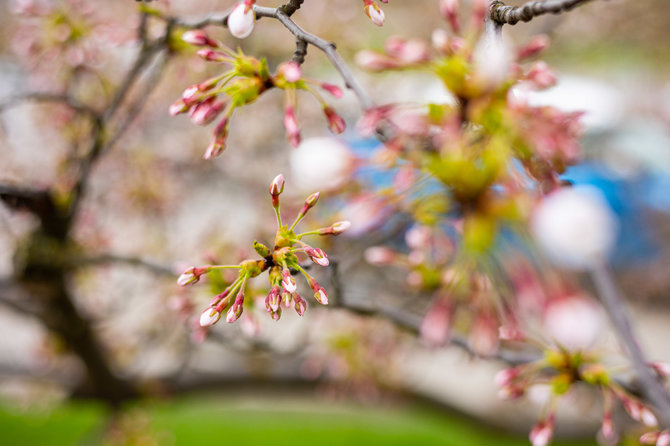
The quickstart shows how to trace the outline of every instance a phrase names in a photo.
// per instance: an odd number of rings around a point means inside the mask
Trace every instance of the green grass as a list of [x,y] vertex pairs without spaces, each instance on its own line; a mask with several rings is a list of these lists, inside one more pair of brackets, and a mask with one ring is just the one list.
[[[143,433],[150,431],[159,445],[242,444],[246,446],[272,444],[298,446],[325,446],[363,444],[367,446],[436,445],[449,446],[480,445],[512,446],[529,444],[525,436],[514,435],[483,426],[474,420],[457,415],[421,408],[362,406],[316,402],[271,400],[246,400],[206,399],[192,397],[169,402],[145,402],[134,406],[127,413],[126,422]],[[69,403],[47,412],[29,411],[16,414],[6,407],[0,409],[0,445],[14,446],[100,444],[96,439],[106,422],[105,412],[100,406]],[[596,443],[570,441],[556,444],[591,445]]]

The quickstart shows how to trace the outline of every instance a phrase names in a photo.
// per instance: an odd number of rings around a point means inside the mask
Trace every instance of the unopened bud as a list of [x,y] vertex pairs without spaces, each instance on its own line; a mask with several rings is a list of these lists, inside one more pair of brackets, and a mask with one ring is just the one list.
[[290,293],[292,293],[296,291],[297,287],[296,283],[288,269],[284,269],[282,272],[283,279],[282,280],[282,286],[284,290]]
[[306,207],[310,208],[316,205],[320,196],[320,192],[318,192],[311,194],[305,201],[305,205]]
[[317,301],[318,302],[323,305],[328,305],[328,297],[326,292],[324,288],[320,287],[314,292],[314,297]]
[[278,72],[282,75],[286,81],[291,83],[296,82],[300,79],[302,75],[300,66],[297,62],[293,61],[289,61],[280,65],[278,68]]
[[346,129],[346,125],[342,117],[337,114],[333,108],[327,106],[323,108],[323,110],[325,115],[327,119],[329,128],[333,133],[338,134],[342,133]]
[[550,40],[548,36],[544,35],[537,35],[531,39],[527,44],[518,50],[517,55],[517,60],[521,61],[528,58],[536,56],[540,53],[550,45]]
[[271,184],[269,188],[269,192],[271,196],[276,196],[280,195],[283,191],[285,183],[285,182],[284,178],[282,174],[279,174],[273,179]]
[[343,93],[342,89],[335,85],[327,83],[322,83],[320,87],[329,93],[334,97],[337,98],[342,98],[344,93]]
[[294,298],[294,307],[299,316],[303,316],[306,310],[306,303],[304,299],[303,299],[298,295],[297,294]]
[[315,248],[310,248],[305,251],[314,263],[324,267],[329,265],[329,261],[326,254],[323,250],[318,248],[314,249]]
[[550,415],[547,420],[541,421],[532,428],[529,435],[529,438],[533,446],[547,446],[551,440],[553,436],[554,427],[553,416]]
[[234,6],[228,17],[227,24],[229,30],[233,36],[242,39],[248,37],[253,30],[255,22],[255,14],[249,2],[240,2]]
[[292,106],[287,106],[285,110],[283,123],[286,130],[286,134],[290,144],[294,147],[296,147],[300,144],[301,138],[300,130],[298,122],[296,117],[295,112]]
[[342,221],[334,223],[331,227],[332,231],[331,234],[334,235],[338,235],[345,231],[351,227],[351,223],[348,221]]
[[379,26],[383,26],[385,18],[384,12],[380,9],[378,5],[371,0],[364,0],[365,4],[364,8],[366,14],[375,25]]
[[460,24],[458,18],[459,0],[440,0],[439,7],[440,12],[446,21],[448,22],[455,33],[459,33],[460,29]]
[[217,43],[208,37],[207,33],[204,30],[196,29],[187,31],[182,34],[182,40],[187,43],[198,46],[205,46],[218,47]]
[[208,307],[201,315],[199,323],[201,327],[208,327],[214,325],[220,318],[221,314],[214,309]]
[[199,281],[202,274],[204,274],[210,270],[206,267],[201,268],[193,266],[185,270],[179,277],[177,281],[178,285],[183,286],[195,283]]
[[218,51],[215,51],[209,48],[203,48],[198,50],[196,54],[203,59],[207,61],[211,61],[222,62],[229,58],[227,58],[226,54]]
[[175,116],[186,112],[190,110],[191,106],[186,104],[182,99],[180,99],[175,102],[169,107],[169,111],[170,115]]
[[396,257],[395,252],[387,247],[375,246],[366,249],[364,253],[364,257],[367,262],[372,265],[377,266],[383,266],[388,265],[394,261]]

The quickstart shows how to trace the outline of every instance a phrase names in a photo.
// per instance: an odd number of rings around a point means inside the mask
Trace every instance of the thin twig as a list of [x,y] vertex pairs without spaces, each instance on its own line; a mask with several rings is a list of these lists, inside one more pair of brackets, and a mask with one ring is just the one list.
[[666,427],[670,427],[670,395],[648,366],[645,357],[633,331],[625,302],[618,289],[610,273],[605,265],[600,265],[593,269],[591,274],[604,306],[609,316],[619,341],[627,352],[632,362],[640,388],[645,397],[656,406],[661,423]]
[[124,264],[144,268],[160,275],[171,276],[175,276],[175,272],[170,267],[137,257],[124,256],[115,254],[100,254],[102,255],[75,257],[68,259],[68,265],[74,267],[82,267],[102,265],[111,263]]
[[490,8],[490,18],[497,23],[513,25],[520,21],[527,22],[537,16],[549,13],[556,14],[568,11],[591,0],[558,0],[536,1],[531,1],[517,7],[507,6],[501,1],[496,0],[491,3]]
[[24,102],[31,101],[39,102],[60,103],[65,105],[78,112],[89,116],[95,119],[98,117],[98,113],[92,108],[77,101],[77,100],[66,94],[43,92],[32,92],[12,97],[0,104],[0,112],[1,112],[8,108],[16,106]]

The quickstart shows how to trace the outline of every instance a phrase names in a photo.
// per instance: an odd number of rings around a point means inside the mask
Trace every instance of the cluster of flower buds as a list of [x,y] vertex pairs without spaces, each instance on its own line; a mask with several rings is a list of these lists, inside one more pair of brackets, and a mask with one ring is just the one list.
[[[254,102],[258,97],[270,88],[279,88],[285,91],[286,101],[284,117],[284,124],[289,142],[296,147],[300,141],[300,129],[296,118],[297,90],[303,90],[312,94],[321,104],[330,129],[334,133],[342,133],[345,129],[345,122],[323,98],[315,88],[320,88],[337,98],[343,97],[343,91],[333,84],[321,82],[303,77],[299,64],[293,61],[280,64],[275,74],[271,74],[264,58],[260,60],[246,55],[240,50],[235,52],[221,43],[209,37],[205,31],[197,29],[185,32],[181,39],[190,44],[202,47],[196,54],[208,61],[231,65],[230,69],[214,77],[190,86],[184,90],[181,98],[171,105],[170,112],[173,116],[184,113],[189,113],[191,120],[198,125],[207,125],[222,115],[214,129],[212,139],[204,154],[204,159],[209,159],[220,154],[225,148],[231,117],[235,109]],[[234,13],[248,7],[250,2],[242,2],[235,7],[229,18],[229,27],[233,28],[230,22],[234,17]]]
[[[601,431],[603,437],[609,441],[615,441],[616,435],[612,414],[614,401],[619,400],[625,410],[632,419],[646,426],[653,427],[658,425],[657,419],[651,410],[637,398],[624,389],[612,376],[613,371],[608,371],[596,355],[582,351],[570,352],[561,348],[547,348],[544,357],[536,361],[502,370],[496,374],[495,381],[499,388],[499,397],[506,399],[516,399],[524,395],[533,385],[549,383],[550,397],[546,407],[548,415],[542,417],[530,433],[531,443],[535,446],[545,446],[550,442],[554,428],[554,418],[553,409],[556,405],[556,399],[567,393],[575,383],[580,382],[593,386],[602,392],[604,400],[604,407]],[[653,430],[644,436],[649,442],[641,440],[643,444],[654,444],[664,433]],[[670,369],[666,363],[652,363],[651,368],[665,370]]]
[[300,273],[305,277],[316,301],[324,305],[328,305],[328,295],[324,288],[312,277],[307,272],[305,266],[300,263],[301,258],[309,258],[316,264],[324,267],[329,265],[329,259],[322,249],[313,247],[302,241],[304,237],[314,235],[338,235],[346,230],[350,225],[348,221],[337,222],[330,226],[302,233],[296,233],[295,229],[311,208],[315,206],[319,198],[319,192],[309,195],[291,226],[283,225],[280,212],[279,197],[284,188],[284,178],[279,174],[271,183],[269,190],[278,225],[272,250],[256,240],[252,246],[262,259],[246,260],[236,265],[208,265],[200,267],[191,267],[185,270],[176,282],[182,286],[197,283],[202,276],[216,270],[231,269],[237,270],[237,278],[220,293],[213,298],[208,309],[201,314],[200,325],[207,328],[218,322],[222,314],[226,311],[226,321],[232,323],[239,319],[243,312],[245,301],[245,291],[249,280],[256,277],[267,269],[271,288],[265,300],[266,309],[274,320],[279,320],[282,313],[282,307],[287,308],[293,307],[301,317],[306,309],[306,301],[297,293],[297,284],[292,274]]
[[[385,15],[382,9],[372,0],[363,0],[364,8],[365,13],[374,24],[381,27],[384,23]],[[384,3],[388,3],[388,0],[378,0]]]

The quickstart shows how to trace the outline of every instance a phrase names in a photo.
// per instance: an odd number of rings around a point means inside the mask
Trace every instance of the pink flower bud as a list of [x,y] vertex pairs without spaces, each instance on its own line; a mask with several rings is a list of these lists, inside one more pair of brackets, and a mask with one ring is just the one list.
[[384,12],[380,9],[378,5],[371,0],[364,0],[365,4],[364,8],[366,14],[375,25],[379,26],[383,26],[385,17]]
[[281,64],[278,68],[278,72],[284,77],[287,82],[297,82],[302,76],[300,65],[294,61],[290,61]]
[[351,223],[348,221],[342,221],[334,223],[331,227],[332,231],[331,234],[334,235],[338,235],[345,231],[351,227]]
[[306,310],[306,304],[305,300],[300,297],[300,296],[296,294],[294,298],[294,307],[299,316],[303,316]]
[[305,202],[305,206],[309,208],[311,208],[316,205],[317,202],[320,196],[320,192],[316,192],[308,197]]
[[324,305],[328,305],[328,297],[326,292],[324,288],[320,287],[317,287],[319,288],[315,290],[314,295],[315,300],[321,304]]
[[556,84],[556,76],[549,68],[547,64],[543,61],[538,61],[533,64],[530,69],[525,78],[537,87],[541,89],[548,88]]
[[198,46],[205,46],[218,47],[217,43],[208,37],[207,33],[204,30],[197,29],[193,30],[189,30],[182,34],[182,40],[187,43]]
[[528,58],[532,57],[540,53],[550,45],[550,40],[548,36],[544,35],[537,35],[530,40],[527,44],[519,49],[516,56],[517,60],[521,61]]
[[394,261],[396,257],[396,253],[392,250],[386,247],[377,246],[375,247],[371,247],[365,250],[364,255],[366,262],[372,265],[377,266],[385,266],[390,264]]
[[329,265],[329,261],[327,257],[325,252],[321,249],[317,248],[316,249],[312,248],[307,248],[306,252],[313,262],[324,267]]
[[193,266],[185,270],[179,277],[177,281],[178,285],[184,286],[198,282],[200,279],[201,275],[205,273],[210,270],[206,267],[200,268]]
[[296,291],[297,287],[296,283],[288,269],[283,269],[282,272],[282,286],[284,290],[290,293],[292,293]]
[[190,110],[191,106],[186,104],[182,99],[180,99],[175,102],[169,107],[169,111],[170,115],[175,116],[186,112]]
[[333,133],[338,134],[342,133],[346,129],[346,125],[343,119],[330,107],[326,106],[323,109],[325,115],[328,121],[329,128]]
[[271,313],[271,316],[274,321],[278,321],[280,318],[282,313],[282,309],[280,308],[277,309],[277,310]]
[[290,293],[286,291],[282,293],[281,298],[281,304],[286,308],[290,308],[292,300],[292,295],[295,293]]
[[201,327],[208,327],[214,325],[220,318],[221,314],[214,309],[208,307],[201,315],[199,323]]
[[269,192],[271,196],[276,196],[280,195],[283,191],[284,190],[285,180],[282,174],[278,174],[273,180],[269,188]]
[[604,438],[610,440],[615,438],[616,434],[614,430],[614,426],[611,413],[608,412],[604,414],[601,427],[601,432]]
[[214,51],[209,48],[202,48],[197,51],[197,55],[205,60],[210,61],[216,61],[218,62],[225,61],[227,58],[226,54],[218,51]]
[[286,130],[287,137],[290,143],[293,147],[297,147],[300,144],[301,138],[299,125],[296,118],[294,110],[292,106],[288,106],[285,108],[284,119],[284,126]]
[[278,310],[280,302],[281,295],[280,290],[278,286],[273,286],[265,301],[266,305],[267,312],[273,312]]
[[242,39],[248,37],[253,30],[255,22],[255,13],[247,2],[240,2],[234,6],[228,17],[227,25],[231,34],[237,38]]
[[322,83],[320,87],[336,98],[342,98],[344,94],[342,90],[342,89],[335,85],[327,83]]
[[440,12],[444,19],[448,22],[455,33],[460,33],[460,24],[458,18],[459,0],[440,0],[439,7]]
[[225,104],[221,102],[214,102],[214,98],[209,98],[211,99],[197,104],[191,111],[190,116],[193,123],[197,125],[206,125],[210,123],[220,114],[223,109]]
[[234,303],[228,311],[226,318],[226,322],[231,323],[237,321],[243,312],[243,308],[244,296],[242,291],[240,291],[237,296]]
[[538,422],[530,431],[529,438],[533,446],[547,446],[551,440],[553,436],[554,428],[554,419],[552,414],[546,420]]

